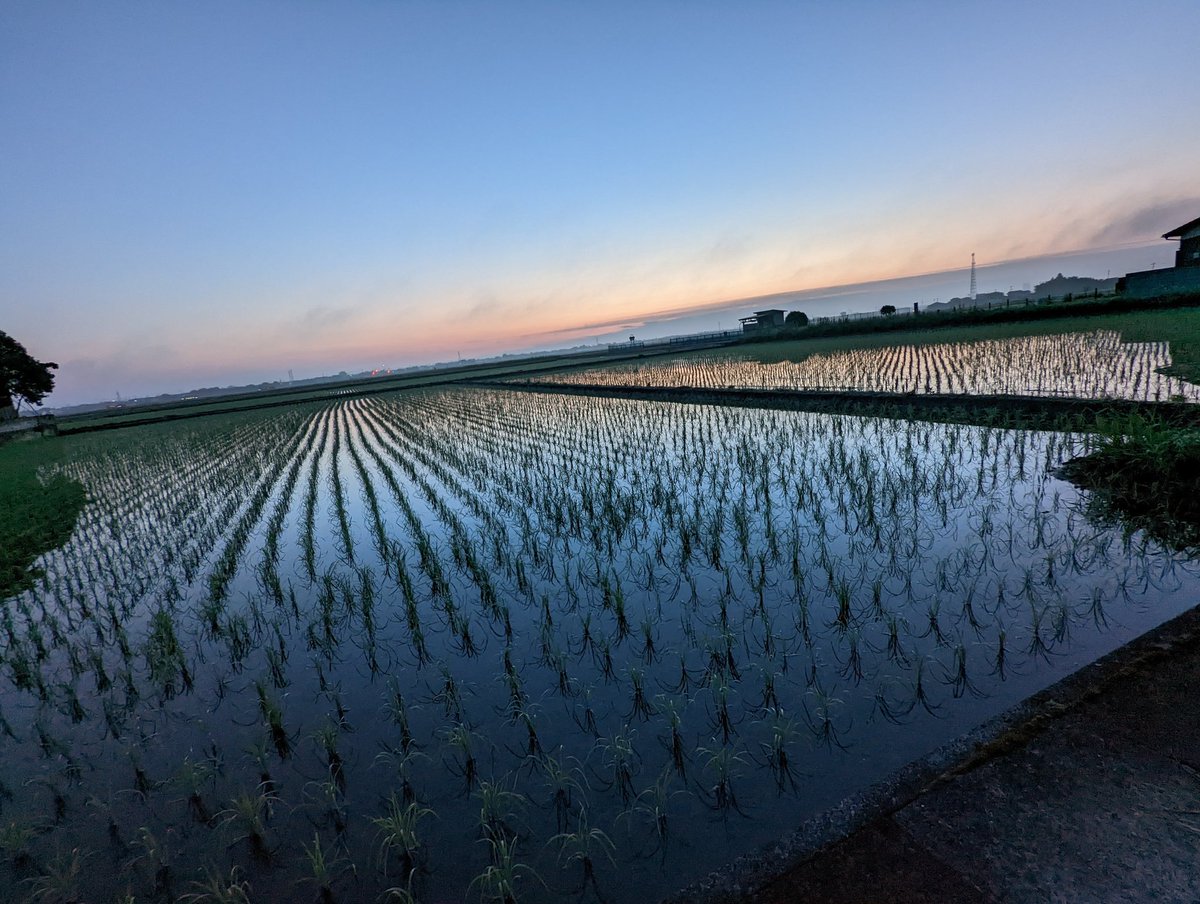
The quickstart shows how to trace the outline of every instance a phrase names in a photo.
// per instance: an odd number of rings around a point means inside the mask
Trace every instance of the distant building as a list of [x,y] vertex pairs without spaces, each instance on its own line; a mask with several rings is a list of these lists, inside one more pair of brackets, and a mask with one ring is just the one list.
[[778,309],[772,309],[756,312],[753,316],[738,318],[744,333],[750,333],[760,330],[767,329],[782,328],[785,323],[786,312]]
[[1175,268],[1193,268],[1200,267],[1200,217],[1182,226],[1165,234],[1164,238],[1170,240],[1176,239],[1180,240],[1180,246],[1176,254]]
[[1026,290],[1010,290],[1006,295],[1006,302],[1024,302],[1032,300],[1035,297],[1032,291]]
[[1123,279],[1123,293],[1130,297],[1141,298],[1175,294],[1200,293],[1200,217],[1162,235],[1166,240],[1178,240],[1180,244],[1176,254],[1174,267],[1128,273]]

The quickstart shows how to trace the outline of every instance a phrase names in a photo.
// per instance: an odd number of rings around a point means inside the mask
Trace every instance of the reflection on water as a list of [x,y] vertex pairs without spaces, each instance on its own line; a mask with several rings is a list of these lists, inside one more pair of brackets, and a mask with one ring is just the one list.
[[255,899],[333,892],[341,900],[376,900],[390,887],[432,901],[471,897],[552,900],[580,890],[613,901],[649,900],[760,844],[1191,604],[1196,567],[1143,539],[1090,523],[1076,490],[1048,474],[1073,448],[1071,436],[797,413],[471,391],[414,394],[75,440],[69,469],[93,497],[70,544],[46,558],[43,583],[3,604],[3,884],[35,894],[52,883],[104,893],[179,894],[249,885]]
[[1083,333],[850,350],[805,356],[801,361],[764,362],[756,359],[753,348],[741,354],[701,354],[664,360],[576,371],[539,377],[539,381],[573,385],[640,386],[711,389],[800,390],[811,389],[930,394],[947,393],[1058,396],[1166,401],[1176,397],[1191,401],[1200,400],[1200,387],[1158,372],[1172,363],[1167,342],[1124,343],[1113,330]]

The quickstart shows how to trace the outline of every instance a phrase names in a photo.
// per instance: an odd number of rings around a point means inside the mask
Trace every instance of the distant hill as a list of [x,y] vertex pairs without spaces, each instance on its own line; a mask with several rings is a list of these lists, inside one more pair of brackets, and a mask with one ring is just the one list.
[[978,293],[975,299],[968,297],[955,297],[946,302],[935,302],[926,307],[927,311],[935,312],[940,310],[974,308],[979,307],[988,307],[994,305],[1003,305],[1007,299],[1005,292],[992,292],[990,293]]
[[1060,297],[1070,294],[1077,295],[1088,294],[1098,291],[1102,293],[1109,293],[1114,291],[1118,278],[1101,279],[1073,276],[1068,277],[1060,273],[1055,277],[1034,287],[1034,294],[1035,298]]

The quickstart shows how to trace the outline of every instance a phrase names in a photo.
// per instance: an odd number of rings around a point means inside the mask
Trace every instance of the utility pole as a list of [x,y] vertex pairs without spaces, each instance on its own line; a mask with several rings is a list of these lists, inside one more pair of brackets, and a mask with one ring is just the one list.
[[972,301],[976,300],[977,295],[976,270],[975,253],[972,253],[971,258],[970,281],[970,287],[969,296]]

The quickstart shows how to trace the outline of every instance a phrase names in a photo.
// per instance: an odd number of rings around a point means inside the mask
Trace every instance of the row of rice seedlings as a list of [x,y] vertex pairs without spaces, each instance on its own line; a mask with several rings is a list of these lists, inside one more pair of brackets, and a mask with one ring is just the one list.
[[1172,363],[1167,342],[1122,343],[1119,333],[1104,330],[1084,333],[961,342],[894,346],[809,355],[798,361],[760,362],[751,355],[741,357],[698,354],[660,362],[619,365],[607,368],[571,371],[542,377],[538,381],[570,385],[679,387],[713,389],[733,388],[791,390],[801,389],[850,390],[887,393],[1061,395],[1091,398],[1120,398],[1161,401],[1176,397],[1200,401],[1200,387],[1161,372]]
[[[311,469],[309,457],[319,458],[330,419],[327,411],[323,416],[313,419],[310,423],[310,433],[303,445],[303,454],[294,456],[276,500],[275,508],[267,522],[260,571],[263,587],[277,605],[284,605],[283,584],[279,573],[280,549],[279,543],[284,524],[291,510],[295,488],[302,470],[307,463]],[[315,559],[315,545],[313,552]]]
[[216,604],[223,602],[230,582],[238,569],[252,530],[258,525],[264,508],[276,489],[284,475],[289,472],[294,461],[300,460],[305,453],[313,425],[309,422],[301,425],[290,440],[272,462],[273,467],[262,475],[232,529],[222,552],[209,571],[208,580],[210,600]]

